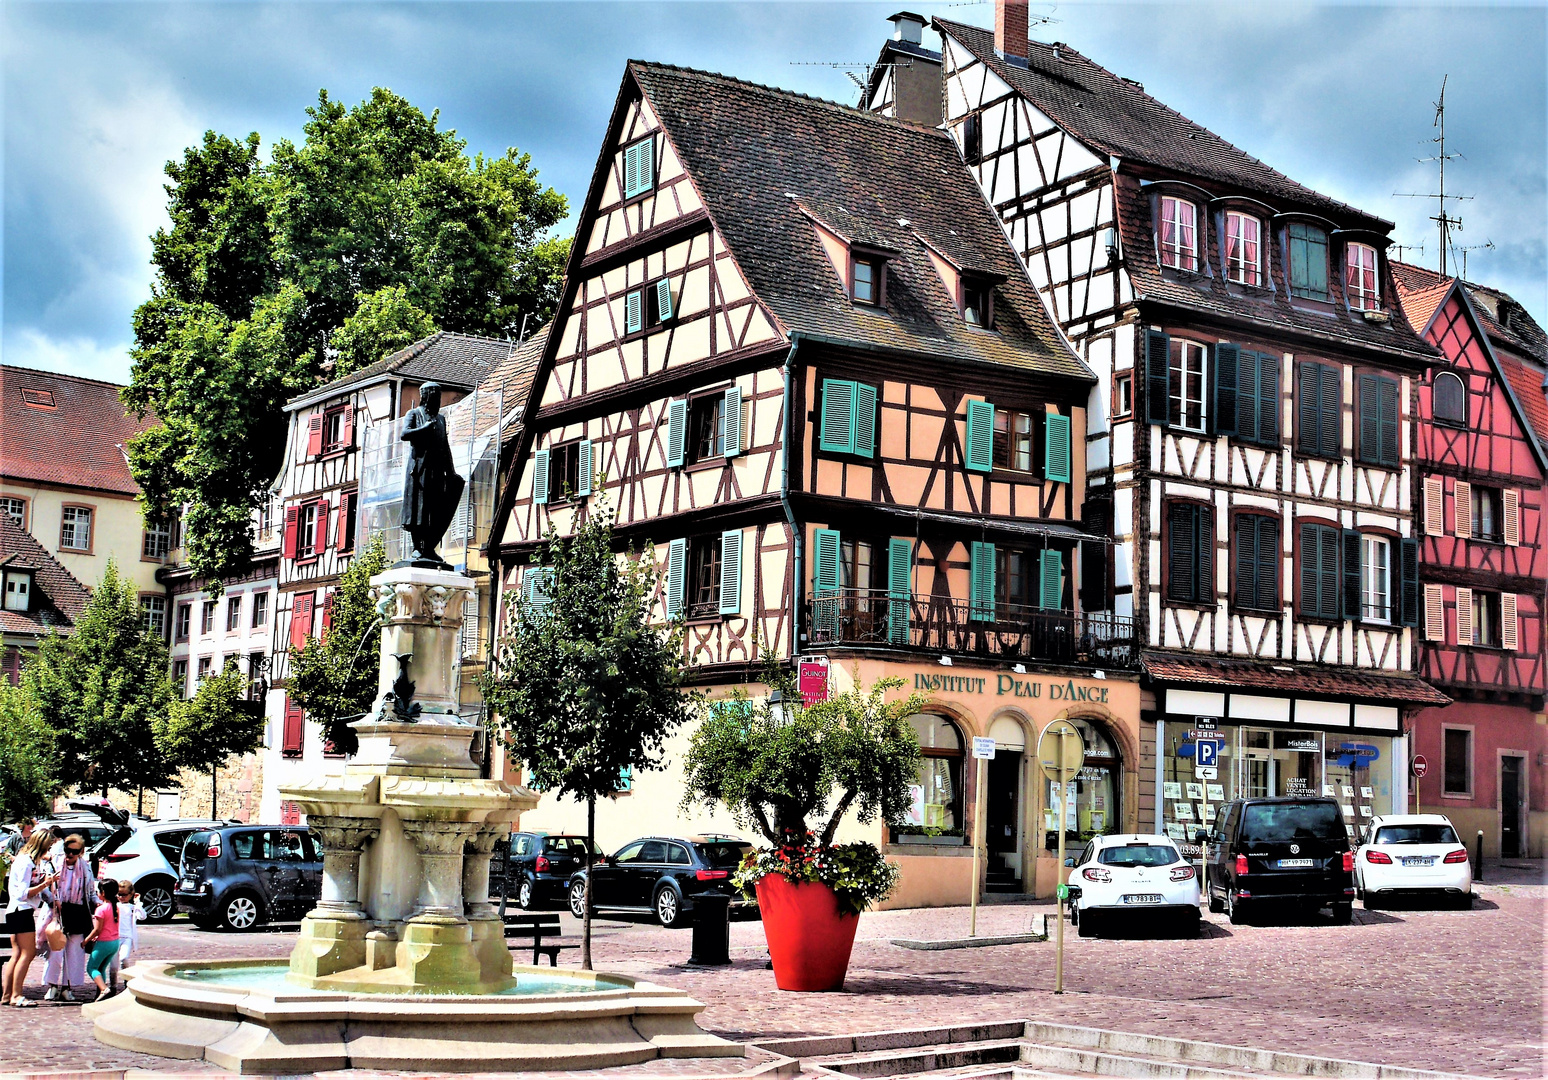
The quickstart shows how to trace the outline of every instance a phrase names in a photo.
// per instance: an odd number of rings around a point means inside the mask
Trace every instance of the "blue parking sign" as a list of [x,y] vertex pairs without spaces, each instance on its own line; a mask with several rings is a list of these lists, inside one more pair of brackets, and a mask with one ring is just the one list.
[[1196,764],[1200,767],[1212,767],[1217,766],[1221,742],[1214,740],[1202,740],[1196,744]]

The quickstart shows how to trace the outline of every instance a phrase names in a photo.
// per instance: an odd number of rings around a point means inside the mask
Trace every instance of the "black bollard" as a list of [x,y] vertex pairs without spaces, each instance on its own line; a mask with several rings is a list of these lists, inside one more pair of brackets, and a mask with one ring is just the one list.
[[1477,830],[1476,847],[1477,852],[1474,879],[1480,882],[1484,880],[1483,863],[1484,853],[1484,834],[1482,830]]
[[729,964],[729,909],[730,897],[717,893],[706,893],[695,897],[692,931],[692,950],[688,963],[692,965],[709,966]]

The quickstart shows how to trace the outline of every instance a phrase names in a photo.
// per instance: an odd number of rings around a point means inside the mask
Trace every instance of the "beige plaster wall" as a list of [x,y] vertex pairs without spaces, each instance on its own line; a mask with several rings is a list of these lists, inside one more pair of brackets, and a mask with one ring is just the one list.
[[[132,497],[101,492],[76,492],[22,484],[7,479],[0,486],[0,494],[28,499],[27,531],[86,587],[94,589],[104,574],[110,555],[116,563],[121,574],[135,582],[138,591],[165,594],[166,589],[155,580],[155,573],[163,564],[162,560],[142,560],[144,530],[138,501]],[[90,552],[65,551],[59,547],[63,509],[67,504],[93,507],[92,544]]]

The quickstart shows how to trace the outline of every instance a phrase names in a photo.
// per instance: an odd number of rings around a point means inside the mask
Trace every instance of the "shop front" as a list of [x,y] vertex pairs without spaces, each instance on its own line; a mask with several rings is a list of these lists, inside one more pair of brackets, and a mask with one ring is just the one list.
[[1035,764],[1037,737],[1053,719],[1071,719],[1086,740],[1086,766],[1071,786],[1064,822],[1068,846],[1077,848],[1093,835],[1139,828],[1140,737],[1138,676],[1128,672],[1019,671],[999,666],[917,664],[835,656],[831,658],[832,688],[840,691],[890,676],[904,680],[898,694],[920,693],[926,703],[908,719],[921,743],[922,763],[903,824],[884,829],[884,850],[903,872],[899,889],[882,907],[948,906],[968,903],[972,886],[972,844],[977,837],[978,771],[971,749],[974,737],[992,736],[996,755],[984,763],[983,884],[986,891],[1050,896],[1057,882],[1057,793]]

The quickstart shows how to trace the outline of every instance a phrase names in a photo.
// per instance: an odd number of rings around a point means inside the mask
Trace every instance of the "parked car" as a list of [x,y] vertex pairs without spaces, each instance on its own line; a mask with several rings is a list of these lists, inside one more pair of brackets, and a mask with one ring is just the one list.
[[1130,929],[1140,925],[1172,922],[1187,936],[1198,936],[1200,921],[1200,892],[1198,874],[1192,863],[1186,860],[1173,840],[1161,834],[1126,834],[1095,837],[1078,856],[1065,861],[1072,868],[1069,877],[1072,917],[1081,937],[1096,936],[1100,931]]
[[1211,912],[1228,912],[1232,923],[1243,923],[1250,912],[1273,907],[1295,909],[1307,914],[1330,906],[1335,923],[1350,923],[1354,896],[1354,856],[1338,802],[1330,798],[1282,797],[1233,800],[1222,807],[1204,845],[1207,898]]
[[[752,845],[738,837],[716,834],[683,837],[647,837],[629,843],[594,868],[592,910],[653,914],[663,927],[685,926],[698,896],[713,892],[728,896],[733,910],[755,907],[730,881],[730,877]],[[585,915],[585,870],[580,870],[569,877],[569,908],[578,918]]]
[[1427,815],[1385,815],[1373,818],[1365,832],[1355,857],[1355,886],[1367,909],[1375,909],[1382,901],[1408,896],[1445,898],[1464,910],[1472,907],[1472,868],[1468,852],[1447,816]]
[[317,903],[321,893],[322,867],[320,842],[304,828],[273,826],[227,826],[193,832],[183,844],[175,900],[195,924],[208,930],[218,926],[244,931],[269,921],[301,917]]
[[[587,839],[583,836],[567,835],[548,835],[538,832],[519,832],[511,835],[505,858],[492,867],[492,893],[501,889],[500,873],[507,875],[504,884],[505,893],[522,909],[529,910],[565,903],[570,877],[578,870],[584,870]],[[604,858],[601,849],[592,842],[593,864]]]

